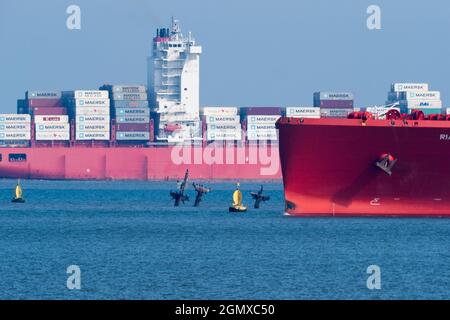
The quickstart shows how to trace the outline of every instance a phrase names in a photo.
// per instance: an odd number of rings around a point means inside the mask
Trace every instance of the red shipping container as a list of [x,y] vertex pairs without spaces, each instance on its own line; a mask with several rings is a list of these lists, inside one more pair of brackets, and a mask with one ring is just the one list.
[[67,110],[66,108],[52,107],[35,107],[31,108],[31,114],[36,115],[68,115]]
[[120,132],[149,132],[150,130],[150,124],[128,124],[120,123],[122,124],[117,124],[117,131]]
[[62,107],[62,103],[61,99],[31,99],[27,100],[28,105],[30,108],[33,107]]

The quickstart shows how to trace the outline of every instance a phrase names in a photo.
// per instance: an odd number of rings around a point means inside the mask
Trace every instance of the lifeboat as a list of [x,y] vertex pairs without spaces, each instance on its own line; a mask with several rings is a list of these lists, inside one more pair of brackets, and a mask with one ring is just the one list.
[[178,131],[182,129],[182,126],[179,124],[173,123],[169,123],[165,125],[164,130],[169,133],[172,133]]

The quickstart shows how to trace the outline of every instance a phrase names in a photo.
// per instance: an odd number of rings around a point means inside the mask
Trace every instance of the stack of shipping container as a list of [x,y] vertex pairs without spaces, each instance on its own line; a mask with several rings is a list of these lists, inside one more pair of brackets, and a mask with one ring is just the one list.
[[80,141],[110,141],[110,101],[108,91],[102,90],[77,90],[75,91],[68,91],[63,94],[65,102],[68,106],[71,119],[74,119],[75,125],[75,140]]
[[276,123],[282,114],[282,109],[278,107],[252,107],[248,108],[241,108],[241,117],[246,125],[247,137],[248,142],[264,141],[277,141],[278,137],[276,127]]
[[240,118],[238,114],[238,107],[205,107],[202,113],[205,124],[206,134],[206,141],[242,141],[242,128]]
[[70,127],[68,115],[34,115],[35,137],[35,141],[70,141]]
[[67,115],[67,108],[63,107],[62,96],[62,91],[26,91],[26,100],[18,100],[18,114],[43,115]]
[[25,147],[29,146],[31,138],[31,116],[27,114],[2,114],[0,117],[0,146],[5,147],[17,147],[15,146]]
[[330,117],[335,118],[347,118],[348,115],[354,111],[354,94],[347,92],[315,92],[314,95],[314,107],[321,108],[321,117],[326,118]]
[[[114,141],[124,145],[143,145],[153,141],[153,127],[146,86],[138,85],[103,85],[100,90],[54,91],[27,91],[25,99],[18,100],[17,107],[18,114],[10,114],[0,115],[0,147],[29,146],[31,141],[39,142],[43,145],[56,142],[80,141],[81,146],[83,142],[100,141]],[[240,142],[277,141],[276,121],[282,116],[282,108],[260,107],[241,108],[233,107],[206,107],[201,110],[202,121],[194,120],[196,116],[184,113],[155,113],[159,121],[156,131],[165,131],[169,139],[180,133],[180,142],[199,137],[207,141]],[[430,91],[427,83],[394,83],[388,95],[387,106],[367,108],[376,118],[383,119],[387,111],[395,108],[402,113],[409,113],[413,110],[421,110],[427,115],[433,114],[450,113],[450,109],[443,110],[440,91]],[[354,94],[346,92],[316,92],[314,96],[314,107],[288,107],[284,110],[287,117],[300,118],[346,118],[354,109]]]
[[68,113],[67,109],[64,105],[61,91],[26,91],[26,99],[22,100],[18,100],[18,114],[31,114],[31,122],[34,123],[34,140],[39,142],[62,141],[70,141],[70,127],[68,119]]
[[139,85],[103,85],[100,89],[108,91],[111,97],[112,115],[115,120],[116,128],[115,133],[116,140],[120,143],[127,143],[148,142],[151,137],[151,127],[150,112],[146,87]]
[[388,97],[387,104],[398,104],[402,113],[410,113],[414,110],[418,110],[423,111],[425,115],[435,114],[439,114],[443,113],[443,107],[440,91],[429,91],[429,85],[426,83],[392,83],[391,89],[388,93]]

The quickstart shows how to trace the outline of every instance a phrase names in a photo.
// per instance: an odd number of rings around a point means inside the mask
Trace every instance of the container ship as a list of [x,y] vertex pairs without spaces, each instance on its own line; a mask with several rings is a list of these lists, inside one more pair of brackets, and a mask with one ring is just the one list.
[[16,114],[0,114],[0,178],[100,180],[158,180],[181,179],[189,168],[191,178],[199,179],[236,180],[254,179],[261,180],[281,180],[277,135],[275,124],[282,114],[280,107],[252,107],[244,108],[219,106],[200,108],[200,57],[203,51],[191,34],[183,35],[178,20],[172,19],[171,28],[158,28],[153,39],[151,53],[148,58],[148,85],[119,85],[107,84],[91,90],[51,91],[27,90],[24,99],[18,99]]
[[350,110],[351,100],[348,95],[337,95],[335,99],[340,101],[327,100],[327,94],[315,97],[322,108],[332,107],[334,113],[345,115],[340,118],[317,118],[284,116],[278,121],[280,154],[286,203],[286,215],[297,216],[424,216],[437,217],[450,216],[450,170],[448,162],[450,158],[450,113],[445,114],[439,92],[428,91],[428,84],[403,83],[392,85],[387,107],[374,107],[358,111]]
[[[200,57],[203,51],[191,34],[183,35],[178,20],[172,19],[171,28],[158,28],[153,38],[151,53],[148,58],[147,85],[104,84],[97,88],[62,91],[27,90],[23,99],[17,100],[17,114],[0,114],[0,178],[75,180],[177,180],[183,178],[188,168],[192,179],[223,180],[284,180],[288,215],[325,215],[378,214],[388,209],[399,214],[411,207],[406,213],[442,213],[448,206],[449,174],[444,165],[444,159],[448,159],[448,126],[449,110],[444,108],[439,91],[429,91],[429,84],[411,83],[393,83],[384,107],[357,108],[352,92],[321,91],[313,94],[313,106],[297,107],[256,107],[200,106]],[[373,164],[383,153],[397,158],[389,176]]]

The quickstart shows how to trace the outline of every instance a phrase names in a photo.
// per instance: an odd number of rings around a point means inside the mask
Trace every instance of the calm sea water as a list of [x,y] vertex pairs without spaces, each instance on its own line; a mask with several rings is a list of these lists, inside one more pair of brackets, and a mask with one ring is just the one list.
[[[15,181],[1,180],[0,188],[0,299],[383,299],[450,298],[450,219],[345,219],[291,218],[283,217],[283,202],[282,185],[266,183],[265,188],[272,198],[260,211],[252,210],[244,215],[232,215],[227,212],[234,186],[228,183],[212,183],[213,192],[206,196],[200,209],[193,208],[191,203],[177,209],[173,208],[168,194],[174,183],[166,182],[63,182],[23,181],[27,204],[19,205],[10,204]],[[66,286],[67,277],[66,268],[71,265],[81,266],[81,291],[69,291]],[[378,265],[381,269],[381,290],[369,291],[366,286],[368,265]],[[258,184],[244,184],[245,200],[250,203],[248,191],[258,189]]]

